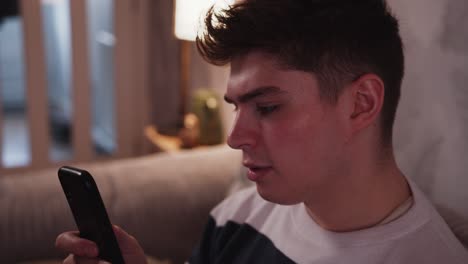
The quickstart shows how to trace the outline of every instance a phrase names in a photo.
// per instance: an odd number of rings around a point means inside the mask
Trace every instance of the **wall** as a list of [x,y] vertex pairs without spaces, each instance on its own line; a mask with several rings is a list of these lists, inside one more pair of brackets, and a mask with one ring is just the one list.
[[468,159],[468,90],[465,86],[468,82],[468,3],[464,0],[390,0],[389,2],[400,19],[401,27],[406,49],[406,75],[404,80],[401,103],[399,108],[395,130],[395,145],[398,161],[404,171],[418,182],[421,186],[436,202],[465,213],[468,218],[468,180],[466,166]]
[[150,96],[153,102],[152,107],[152,118],[158,127],[163,129],[167,128],[172,129],[176,126],[179,119],[179,109],[180,69],[180,41],[174,37],[173,23],[174,1],[148,1],[151,5],[150,25],[152,29],[152,33],[150,38],[151,56],[149,60],[151,77],[150,75],[150,86],[155,88]]

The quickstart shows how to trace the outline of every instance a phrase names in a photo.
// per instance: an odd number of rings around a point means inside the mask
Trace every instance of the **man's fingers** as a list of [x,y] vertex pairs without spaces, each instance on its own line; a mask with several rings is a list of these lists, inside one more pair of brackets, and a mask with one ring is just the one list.
[[127,254],[136,254],[141,253],[141,247],[136,239],[121,228],[117,225],[113,225],[113,229],[121,250]]
[[121,228],[113,224],[112,228],[114,229],[114,233],[116,238],[119,243],[120,249],[128,254],[133,254],[137,250],[141,247],[140,246],[138,242],[134,237],[130,235]]
[[67,256],[68,257],[64,259],[63,264],[76,264],[75,259],[74,261],[74,256],[75,255],[71,254]]
[[135,238],[119,227],[113,224],[113,229],[123,255],[126,259],[127,263],[147,263],[145,255],[139,243]]
[[92,241],[81,238],[78,236],[78,232],[74,231],[70,232],[66,232],[59,235],[56,240],[55,247],[67,253],[73,254],[79,256],[92,258],[98,256],[98,249],[95,243]]
[[[98,249],[96,244],[92,241],[85,239],[79,237],[78,232],[66,232],[59,235],[56,240],[56,247],[70,255],[64,260],[63,264],[108,264],[104,261],[98,259]],[[146,263],[146,259],[143,250],[136,239],[120,228],[116,226],[112,226],[123,256],[128,263]]]
[[101,260],[95,259],[97,258],[92,259],[83,257],[79,257],[72,254],[70,254],[63,262],[63,264],[110,264],[109,262]]

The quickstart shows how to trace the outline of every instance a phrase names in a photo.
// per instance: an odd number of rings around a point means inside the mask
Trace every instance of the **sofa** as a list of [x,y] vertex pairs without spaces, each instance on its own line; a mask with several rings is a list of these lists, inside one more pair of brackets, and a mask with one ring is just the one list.
[[[215,146],[171,153],[160,153],[137,158],[81,164],[71,164],[89,170],[94,176],[102,196],[112,222],[122,227],[137,238],[148,256],[149,263],[168,264],[184,263],[201,235],[210,210],[228,195],[251,184],[246,179],[244,170],[241,165],[241,153],[224,146]],[[0,263],[47,264],[59,263],[64,254],[54,248],[55,237],[63,231],[76,229],[73,219],[57,177],[57,168],[0,177]],[[438,209],[462,242],[468,247],[468,220],[457,212],[440,206]]]
[[[136,237],[149,257],[150,263],[182,263],[187,259],[200,236],[211,209],[229,194],[249,184],[242,175],[241,156],[239,152],[231,150],[225,146],[216,146],[171,153],[159,153],[137,158],[72,165],[86,169],[92,173],[99,188],[112,223],[120,226]],[[59,259],[65,256],[54,247],[56,236],[63,231],[76,229],[74,221],[57,177],[57,168],[0,177],[0,263],[60,263]]]

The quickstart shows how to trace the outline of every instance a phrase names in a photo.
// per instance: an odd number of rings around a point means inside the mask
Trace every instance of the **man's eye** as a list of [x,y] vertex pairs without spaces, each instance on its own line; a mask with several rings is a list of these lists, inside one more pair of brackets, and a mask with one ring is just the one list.
[[261,114],[262,115],[266,115],[271,113],[279,109],[279,105],[271,105],[269,106],[257,106],[257,112]]

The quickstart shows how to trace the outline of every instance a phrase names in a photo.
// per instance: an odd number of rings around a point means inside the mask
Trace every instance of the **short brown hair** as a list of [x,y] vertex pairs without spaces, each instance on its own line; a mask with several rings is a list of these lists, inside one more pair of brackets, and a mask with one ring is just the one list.
[[288,68],[314,73],[319,79],[321,98],[333,103],[337,101],[344,84],[354,80],[366,73],[375,73],[383,80],[385,87],[385,98],[382,110],[382,138],[385,144],[391,144],[393,124],[400,95],[400,89],[404,71],[403,45],[399,32],[398,20],[392,15],[384,0],[258,0],[246,0],[238,3],[218,12],[211,8],[205,17],[205,30],[197,37],[196,44],[201,55],[209,62],[216,65],[228,64],[234,57],[243,55],[253,50],[259,50],[270,53]]

